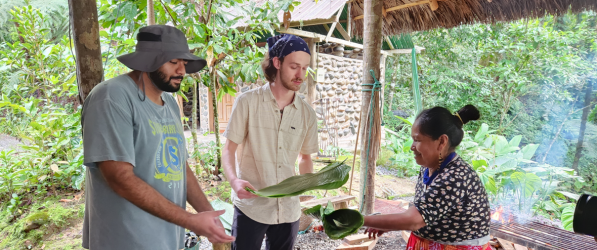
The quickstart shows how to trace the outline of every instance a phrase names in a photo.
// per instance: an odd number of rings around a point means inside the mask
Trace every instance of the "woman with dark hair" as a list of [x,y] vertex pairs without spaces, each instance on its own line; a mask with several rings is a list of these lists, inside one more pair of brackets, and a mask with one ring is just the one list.
[[414,205],[405,212],[396,214],[365,216],[364,225],[368,227],[365,232],[371,237],[376,237],[387,231],[400,230],[409,230],[413,232],[410,237],[407,244],[407,250],[424,250],[433,249],[458,250],[463,249],[488,250],[490,213],[488,200],[486,191],[480,179],[471,166],[455,153],[455,149],[461,142],[464,136],[463,125],[470,121],[479,119],[480,115],[478,109],[472,105],[467,105],[454,114],[445,108],[437,107],[425,110],[418,115],[413,125],[411,135],[414,141],[411,147],[417,164],[422,165],[416,188]]

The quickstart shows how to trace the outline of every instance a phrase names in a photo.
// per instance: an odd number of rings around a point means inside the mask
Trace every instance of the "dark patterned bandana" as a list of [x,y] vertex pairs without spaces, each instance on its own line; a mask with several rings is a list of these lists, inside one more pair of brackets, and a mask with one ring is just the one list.
[[311,54],[307,43],[301,38],[294,35],[284,34],[268,38],[267,41],[269,48],[269,52],[270,58],[277,57],[281,59],[293,52],[300,51],[306,52],[310,55]]

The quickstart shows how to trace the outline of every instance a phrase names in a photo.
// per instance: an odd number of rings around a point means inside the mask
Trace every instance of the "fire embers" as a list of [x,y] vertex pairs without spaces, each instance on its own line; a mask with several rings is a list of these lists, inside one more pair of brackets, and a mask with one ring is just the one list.
[[491,215],[491,221],[494,222],[498,222],[502,224],[509,224],[512,222],[513,218],[513,216],[511,212],[507,211],[505,211],[503,206],[499,206]]

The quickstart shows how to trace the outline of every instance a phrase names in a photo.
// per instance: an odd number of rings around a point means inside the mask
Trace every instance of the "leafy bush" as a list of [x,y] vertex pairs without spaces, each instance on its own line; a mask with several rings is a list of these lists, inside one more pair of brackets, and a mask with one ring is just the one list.
[[1,59],[0,64],[0,113],[4,117],[0,121],[0,132],[21,138],[24,142],[19,150],[1,152],[0,156],[3,166],[0,170],[0,200],[5,201],[14,200],[15,195],[34,190],[43,195],[47,188],[55,189],[66,188],[81,189],[84,177],[81,137],[80,109],[76,99],[78,92],[75,80],[76,73],[74,61],[68,45],[70,41],[66,36],[55,42],[48,40],[49,35],[45,25],[47,18],[40,10],[27,6],[10,11],[14,20],[19,25],[13,32],[15,36],[24,38],[13,42],[4,42],[0,48]]

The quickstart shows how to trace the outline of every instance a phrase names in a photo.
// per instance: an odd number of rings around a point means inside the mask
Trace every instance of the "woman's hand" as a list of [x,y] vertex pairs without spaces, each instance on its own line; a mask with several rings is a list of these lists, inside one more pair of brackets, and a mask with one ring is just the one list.
[[364,233],[367,234],[368,234],[369,239],[373,238],[374,239],[375,239],[385,233],[386,231],[369,227],[369,228],[366,229]]

